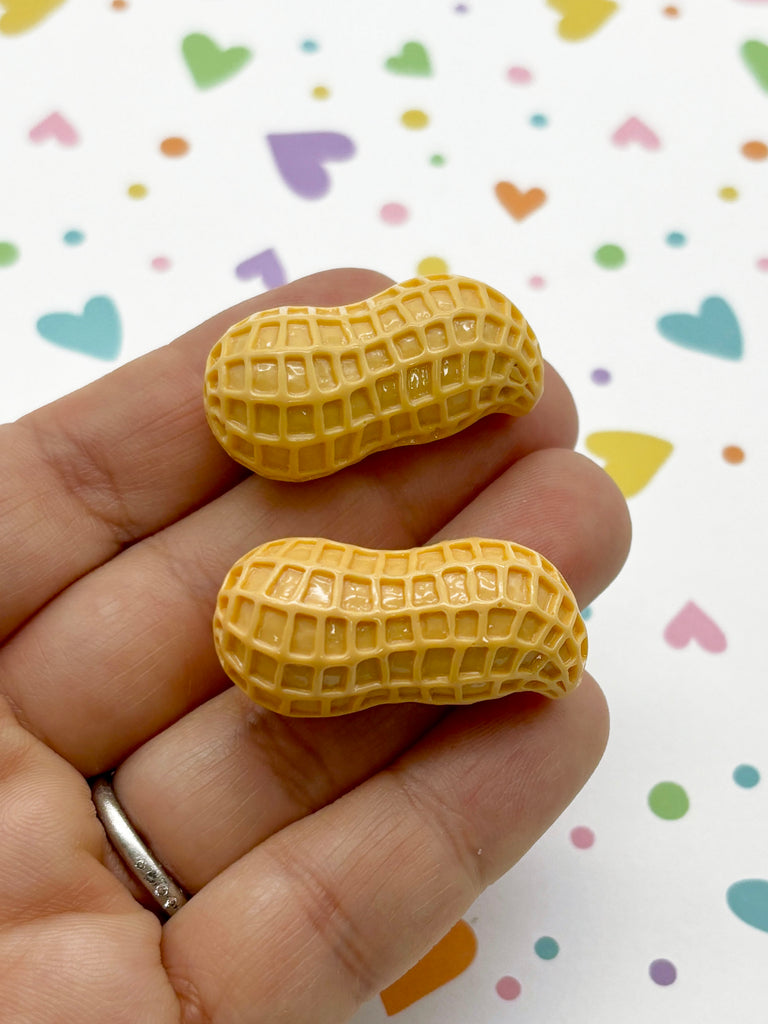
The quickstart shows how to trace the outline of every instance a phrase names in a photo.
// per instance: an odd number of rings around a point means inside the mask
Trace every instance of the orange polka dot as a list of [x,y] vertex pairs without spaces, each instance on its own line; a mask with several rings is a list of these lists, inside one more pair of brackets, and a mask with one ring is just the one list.
[[126,0],[112,0],[111,6],[115,10],[125,10],[128,6]]
[[667,5],[663,10],[664,14],[669,17],[675,17],[679,16],[680,11],[677,7],[672,5]]
[[751,140],[744,143],[741,149],[742,154],[747,158],[751,160],[765,160],[768,156],[768,145],[762,141],[756,140]]
[[180,137],[169,137],[160,142],[160,149],[163,154],[170,157],[177,157],[185,155],[189,150],[189,143],[184,139]]
[[745,457],[745,453],[741,447],[734,445],[730,445],[723,448],[722,455],[725,461],[731,464],[738,464],[744,461]]

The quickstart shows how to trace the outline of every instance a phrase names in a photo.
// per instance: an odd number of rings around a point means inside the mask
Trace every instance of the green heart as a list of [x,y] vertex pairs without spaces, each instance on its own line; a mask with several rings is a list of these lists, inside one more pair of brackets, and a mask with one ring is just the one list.
[[400,74],[419,76],[430,76],[432,72],[429,56],[424,46],[417,42],[406,42],[403,47],[400,54],[390,57],[386,61],[385,66],[387,70]]
[[759,84],[764,90],[768,91],[768,45],[757,40],[749,40],[742,45],[741,52],[742,58],[749,69],[753,74]]
[[250,60],[252,53],[247,47],[238,46],[223,50],[208,36],[198,33],[186,35],[182,42],[182,54],[198,88],[209,88],[224,81],[233,75]]

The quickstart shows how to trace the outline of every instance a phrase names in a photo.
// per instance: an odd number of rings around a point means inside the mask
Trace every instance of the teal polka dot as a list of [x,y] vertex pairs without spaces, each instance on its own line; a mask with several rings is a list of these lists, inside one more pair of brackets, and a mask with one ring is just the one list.
[[301,49],[306,53],[316,53],[319,49],[319,44],[315,40],[311,39],[305,39],[301,44]]
[[752,788],[757,785],[760,780],[760,773],[753,765],[741,764],[733,771],[733,778],[736,784],[743,788]]
[[679,248],[686,244],[686,236],[679,231],[671,231],[666,237],[666,243],[673,248]]
[[536,941],[534,945],[534,951],[542,960],[552,960],[558,955],[560,947],[557,941],[553,938],[549,936],[543,936]]
[[530,124],[534,127],[539,128],[546,127],[549,123],[546,115],[539,113],[535,113],[530,118]]
[[77,229],[73,229],[66,232],[63,237],[64,243],[70,246],[80,245],[85,240],[85,236],[83,232]]

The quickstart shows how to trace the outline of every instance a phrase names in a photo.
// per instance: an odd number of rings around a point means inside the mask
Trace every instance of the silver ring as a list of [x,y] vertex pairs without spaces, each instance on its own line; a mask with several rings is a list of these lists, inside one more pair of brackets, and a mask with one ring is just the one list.
[[187,901],[187,896],[143,841],[130,822],[116,797],[108,774],[100,776],[91,782],[92,798],[99,818],[113,847],[132,873],[145,887],[168,916],[175,914]]

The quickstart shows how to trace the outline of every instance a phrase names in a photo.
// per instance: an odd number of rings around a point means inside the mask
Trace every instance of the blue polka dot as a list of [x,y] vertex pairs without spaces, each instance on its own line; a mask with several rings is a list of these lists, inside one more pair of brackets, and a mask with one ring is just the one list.
[[534,950],[539,957],[544,960],[552,960],[559,954],[559,945],[555,939],[548,936],[543,936],[536,941],[534,945]]
[[741,764],[733,771],[733,778],[736,784],[743,788],[752,788],[757,785],[760,780],[760,772],[753,766],[745,764]]
[[548,119],[545,114],[537,113],[530,116],[530,123],[533,127],[540,128],[548,126]]
[[677,231],[671,231],[666,237],[666,241],[669,246],[676,248],[682,247],[687,241],[685,235]]
[[77,229],[67,230],[63,237],[64,243],[70,246],[75,246],[81,244],[85,240],[85,236],[83,232]]
[[319,49],[319,45],[316,40],[309,39],[305,39],[301,44],[301,49],[306,53],[316,53]]

